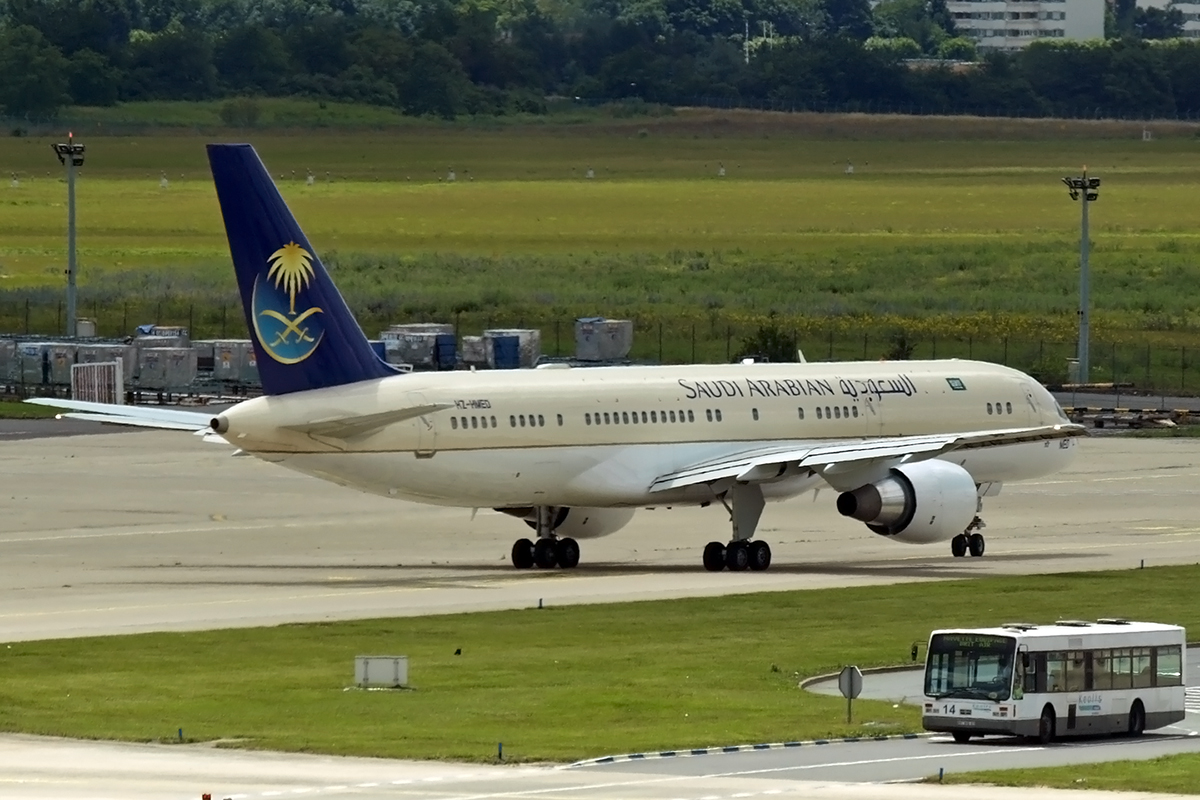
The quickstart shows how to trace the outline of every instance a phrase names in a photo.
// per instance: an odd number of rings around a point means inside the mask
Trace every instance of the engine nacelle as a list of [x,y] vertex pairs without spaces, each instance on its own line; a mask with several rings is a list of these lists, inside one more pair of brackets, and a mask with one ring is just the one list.
[[938,460],[929,460],[893,468],[885,479],[839,495],[836,507],[841,514],[864,522],[871,531],[907,543],[924,544],[948,540],[963,532],[973,519],[977,510],[977,492],[974,480],[966,470],[955,464]]
[[[616,532],[627,525],[633,517],[636,509],[626,508],[552,507],[550,511],[554,533],[561,538],[590,539],[602,537]],[[496,510],[523,519],[530,528],[537,529],[537,508],[501,508]]]

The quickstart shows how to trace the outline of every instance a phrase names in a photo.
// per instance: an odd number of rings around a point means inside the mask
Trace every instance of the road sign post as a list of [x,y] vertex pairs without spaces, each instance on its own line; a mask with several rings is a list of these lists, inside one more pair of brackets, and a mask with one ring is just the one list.
[[852,701],[861,694],[863,681],[863,674],[857,666],[845,666],[839,675],[838,684],[841,694],[847,698],[847,724],[852,722]]

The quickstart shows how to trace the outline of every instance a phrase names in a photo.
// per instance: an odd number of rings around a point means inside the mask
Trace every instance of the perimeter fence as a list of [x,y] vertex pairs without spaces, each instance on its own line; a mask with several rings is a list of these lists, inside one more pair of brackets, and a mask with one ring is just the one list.
[[[810,317],[798,322],[785,320],[769,321],[785,341],[794,341],[807,361],[957,358],[990,361],[1023,370],[1051,386],[1071,382],[1070,361],[1076,354],[1076,341],[1052,336],[1016,336],[913,334],[925,326],[915,319],[911,328],[834,318]],[[1091,343],[1091,380],[1143,395],[1200,395],[1200,332],[1122,332],[1120,340],[1099,333]],[[755,345],[764,322],[713,311],[699,321],[644,316],[633,318],[634,334],[629,360],[636,363],[728,363],[748,354],[763,354]],[[249,338],[241,304],[231,301],[223,304],[133,299],[116,303],[81,303],[78,315],[95,320],[98,338],[119,339],[134,336],[139,325],[181,326],[189,329],[192,340]],[[479,311],[443,317],[428,315],[405,318],[389,317],[384,310],[369,307],[353,309],[368,338],[375,338],[391,324],[403,322],[444,322],[453,324],[457,336],[476,335],[494,328],[538,329],[540,333],[543,356],[567,358],[575,354],[575,319],[548,309],[543,315]],[[65,336],[65,304],[25,300],[0,300],[0,336],[25,336],[49,340]]]

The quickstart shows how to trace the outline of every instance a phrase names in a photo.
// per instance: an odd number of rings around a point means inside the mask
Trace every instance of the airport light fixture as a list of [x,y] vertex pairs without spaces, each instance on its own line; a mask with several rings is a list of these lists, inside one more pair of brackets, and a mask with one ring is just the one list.
[[1089,351],[1089,289],[1089,236],[1088,205],[1098,199],[1098,192],[1101,181],[1097,178],[1087,176],[1087,169],[1084,165],[1082,177],[1063,177],[1062,182],[1067,186],[1071,200],[1081,200],[1082,215],[1081,228],[1079,320],[1079,334],[1077,355],[1079,372],[1077,382],[1086,384],[1090,382]]
[[85,145],[73,142],[73,133],[69,133],[67,143],[56,143],[51,145],[59,160],[66,167],[68,190],[68,257],[67,280],[67,337],[76,337],[76,277],[77,273],[76,248],[75,195],[75,170],[84,164]]

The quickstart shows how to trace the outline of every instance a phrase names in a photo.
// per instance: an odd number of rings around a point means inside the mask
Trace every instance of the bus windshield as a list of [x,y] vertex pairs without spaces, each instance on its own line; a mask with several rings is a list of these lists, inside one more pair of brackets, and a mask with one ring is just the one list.
[[970,633],[942,633],[933,636],[929,646],[925,677],[925,695],[937,698],[973,698],[1000,701],[1009,699],[1011,692],[1015,647],[1015,640],[1011,637]]

